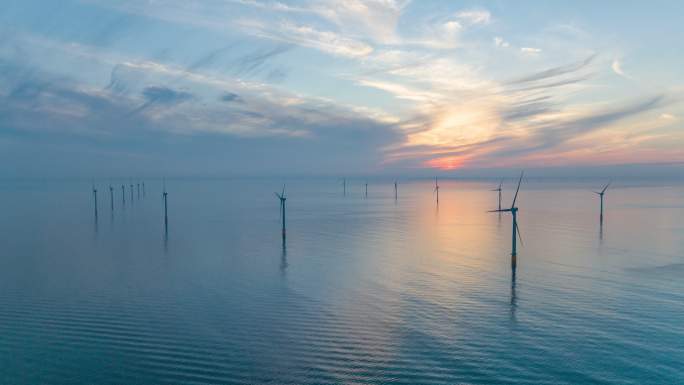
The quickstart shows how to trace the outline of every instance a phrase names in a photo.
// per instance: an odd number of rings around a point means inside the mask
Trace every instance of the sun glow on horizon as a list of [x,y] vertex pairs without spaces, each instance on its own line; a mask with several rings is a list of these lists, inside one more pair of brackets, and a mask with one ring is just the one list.
[[426,167],[439,169],[442,170],[454,170],[463,167],[466,161],[463,157],[452,156],[431,159],[423,163]]

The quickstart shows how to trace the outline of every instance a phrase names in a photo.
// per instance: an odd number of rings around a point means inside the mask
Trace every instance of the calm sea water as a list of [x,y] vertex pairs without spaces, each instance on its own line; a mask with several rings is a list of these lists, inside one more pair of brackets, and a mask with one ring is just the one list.
[[[598,221],[598,198],[589,191],[600,187],[602,181],[562,182],[526,181],[519,196],[519,222],[524,244],[519,248],[517,274],[513,277],[510,266],[511,217],[485,212],[496,206],[495,182],[441,181],[440,208],[435,205],[431,181],[400,181],[397,203],[391,182],[370,181],[368,198],[363,197],[362,181],[349,181],[346,198],[337,180],[287,180],[288,238],[284,249],[281,242],[278,201],[272,192],[281,188],[281,179],[169,180],[169,230],[165,240],[160,181],[146,180],[146,197],[121,199],[121,181],[114,181],[114,212],[110,208],[108,181],[98,183],[99,212],[96,223],[89,182],[0,182],[0,384],[261,384],[684,384],[684,185],[619,181],[606,193],[606,216],[602,231]],[[510,203],[514,180],[504,184],[504,205]]]

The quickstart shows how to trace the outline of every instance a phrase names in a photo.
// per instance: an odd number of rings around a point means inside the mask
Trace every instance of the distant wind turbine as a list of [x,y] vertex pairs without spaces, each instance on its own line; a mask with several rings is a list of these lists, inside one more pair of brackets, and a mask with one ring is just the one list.
[[396,179],[394,182],[394,196],[396,202],[398,198],[398,185]]
[[512,215],[512,254],[511,252],[512,260],[511,258],[512,269],[516,268],[517,260],[516,262],[517,257],[516,242],[517,241],[516,234],[522,245],[522,239],[520,235],[519,228],[517,222],[517,216],[518,208],[515,206],[523,175],[522,171],[521,173],[517,187],[511,207],[508,209],[504,209],[492,210],[489,212],[510,212]]
[[125,185],[123,184],[121,185],[122,193],[122,203],[125,207]]
[[365,182],[365,196],[367,199],[368,193],[368,182]]
[[93,183],[92,190],[94,198],[94,210],[95,218],[96,220],[98,216],[98,212],[97,193],[97,189]]
[[134,185],[132,184],[130,184],[130,188],[131,202],[133,202],[134,198],[134,188],[133,190]]
[[137,198],[140,199],[140,183],[137,183]]
[[167,198],[168,194],[165,187],[165,179],[163,182],[163,191],[164,211],[164,216],[165,232],[166,234],[168,227],[168,217],[167,212],[168,214]]
[[503,180],[502,180],[499,185],[498,188],[490,190],[493,191],[499,192],[498,193],[498,210],[501,210],[502,194],[502,186]]
[[346,196],[346,178],[344,178],[342,179],[343,191],[343,196]]
[[142,184],[143,198],[144,198],[146,194],[145,191],[145,184],[143,181]]
[[110,202],[111,210],[113,213],[114,209],[114,200],[113,189],[112,185],[109,185],[110,197]]
[[279,198],[280,202],[280,214],[282,222],[282,236],[283,242],[285,241],[286,233],[286,208],[285,204],[286,202],[285,189],[285,185],[283,185],[283,188],[281,193],[279,193],[275,192],[274,194]]
[[613,182],[609,182],[600,192],[595,191],[593,192],[600,196],[600,222],[602,225],[603,221],[604,201],[604,195],[607,189],[610,185]]
[[439,205],[439,189],[440,187],[438,183],[438,179],[439,178],[435,177],[435,187],[433,191],[436,195],[436,204]]

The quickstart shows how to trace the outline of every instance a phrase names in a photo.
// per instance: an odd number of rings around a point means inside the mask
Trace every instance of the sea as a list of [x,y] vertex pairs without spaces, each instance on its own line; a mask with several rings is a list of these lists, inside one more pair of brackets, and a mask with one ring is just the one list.
[[[524,179],[517,199],[519,231],[515,270],[511,262],[512,218],[509,212],[497,213],[499,180],[439,179],[439,204],[432,179],[399,179],[396,198],[392,178],[347,178],[345,194],[341,178],[203,178],[60,180],[0,180],[0,384],[639,384],[684,384],[684,182],[657,180],[613,180],[605,195],[603,223],[597,193],[609,181],[597,179]],[[503,180],[502,208],[510,207],[517,179]],[[283,240],[279,197],[284,187],[286,236]],[[168,192],[166,221],[163,190]]]

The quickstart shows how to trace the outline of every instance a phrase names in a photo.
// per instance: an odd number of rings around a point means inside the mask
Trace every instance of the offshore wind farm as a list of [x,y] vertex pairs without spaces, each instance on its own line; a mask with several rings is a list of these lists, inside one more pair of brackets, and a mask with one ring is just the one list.
[[3,2],[0,12],[0,384],[473,385],[684,385],[684,100],[683,1],[659,0],[648,2],[444,0],[24,0]]
[[[614,180],[601,224],[597,215],[597,201],[587,191],[600,182],[593,180],[564,181],[511,176],[502,181],[503,216],[487,213],[498,208],[490,193],[492,181],[440,178],[440,210],[435,209],[434,178],[402,179],[400,198],[395,198],[394,179],[370,179],[372,195],[358,189],[343,193],[337,179],[145,179],[149,195],[126,207],[117,199],[112,220],[98,220],[93,192],[110,181],[4,182],[0,193],[8,208],[0,224],[3,235],[3,346],[13,354],[4,356],[3,376],[22,382],[131,383],[475,383],[675,383],[681,377],[681,248],[684,241],[684,184],[674,183],[664,186],[642,181]],[[526,243],[510,246],[517,227],[524,228]],[[79,367],[77,380],[70,374],[72,365]]]

